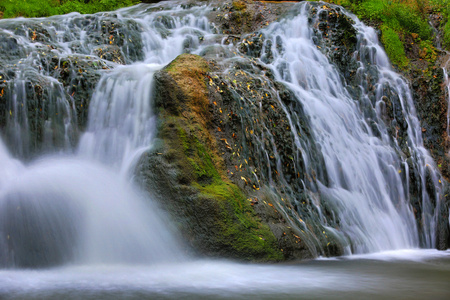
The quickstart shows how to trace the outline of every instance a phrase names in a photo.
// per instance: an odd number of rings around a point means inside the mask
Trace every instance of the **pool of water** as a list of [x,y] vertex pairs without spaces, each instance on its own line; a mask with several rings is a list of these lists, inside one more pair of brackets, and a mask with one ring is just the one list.
[[8,269],[0,270],[0,299],[7,299],[181,299],[376,299],[450,299],[450,251],[439,252],[434,250],[403,250],[342,258],[324,259],[288,264],[244,264],[221,260],[193,260],[177,264],[131,265],[101,265],[69,266],[40,270],[20,270]]

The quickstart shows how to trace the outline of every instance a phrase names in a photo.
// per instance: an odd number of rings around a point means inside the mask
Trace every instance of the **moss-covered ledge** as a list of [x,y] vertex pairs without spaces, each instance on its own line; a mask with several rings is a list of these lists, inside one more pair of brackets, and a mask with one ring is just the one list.
[[278,248],[275,237],[268,227],[257,217],[242,191],[227,178],[222,158],[218,155],[216,141],[208,128],[212,117],[208,95],[207,77],[208,63],[199,56],[183,53],[162,70],[155,74],[155,101],[159,122],[158,141],[152,152],[142,159],[139,169],[139,174],[148,189],[172,215],[177,227],[190,247],[197,253],[213,257],[225,257],[250,261],[276,261],[284,259],[282,253]]

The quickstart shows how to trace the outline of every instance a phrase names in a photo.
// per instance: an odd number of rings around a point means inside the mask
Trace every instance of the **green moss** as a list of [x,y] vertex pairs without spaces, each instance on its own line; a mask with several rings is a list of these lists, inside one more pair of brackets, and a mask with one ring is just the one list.
[[[214,207],[215,216],[209,216],[214,219],[214,223],[217,233],[211,239],[215,240],[214,244],[227,250],[231,256],[246,260],[259,261],[276,261],[283,260],[283,254],[277,247],[277,240],[267,225],[263,225],[260,220],[255,214],[250,204],[241,190],[224,176],[224,171],[220,166],[221,158],[208,146],[207,129],[197,124],[192,124],[182,116],[165,116],[162,135],[168,147],[167,155],[171,161],[177,164],[180,173],[179,182],[188,186],[198,191],[197,198],[202,200],[195,204],[208,202],[208,207]],[[203,208],[198,206],[194,210]]]
[[395,64],[401,68],[405,68],[408,65],[409,61],[405,54],[403,44],[400,39],[396,31],[385,25],[382,25],[381,28],[382,33],[381,40],[385,48],[387,54],[391,60],[392,63]]
[[25,17],[45,17],[53,15],[64,14],[72,12],[79,12],[83,14],[90,14],[102,11],[111,11],[119,8],[133,5],[139,3],[139,0],[91,0],[87,3],[83,0],[26,0],[21,1],[15,0],[4,0],[0,5],[0,9],[4,14],[4,18],[10,18],[22,16]]
[[431,41],[427,40],[423,41],[420,41],[420,49],[421,47],[420,56],[424,59],[425,59],[430,62],[433,63],[436,61],[437,57],[437,50],[433,45]]
[[[447,21],[443,28],[443,42],[446,48],[449,49],[450,49],[450,22]],[[450,19],[450,13],[447,17],[447,20]]]
[[241,255],[241,257],[247,260],[274,261],[283,260],[283,254],[277,248],[277,242],[275,237],[267,225],[262,224],[260,219],[256,216],[245,196],[237,186],[231,183],[222,180],[218,180],[212,184],[199,187],[202,195],[214,201],[218,201],[218,204],[221,208],[221,219],[217,222],[222,230],[222,234],[218,238],[220,244],[226,245]]
[[[197,182],[209,182],[220,179],[220,176],[216,168],[212,158],[212,154],[200,140],[197,136],[192,134],[188,136],[186,132],[183,128],[179,127],[178,130],[179,135],[185,155],[192,168],[196,183]],[[199,133],[202,129],[197,128],[192,131]]]
[[[401,1],[387,0],[332,0],[328,2],[344,5],[348,9],[352,11],[362,20],[371,20],[379,23],[382,34],[381,40],[392,63],[403,69],[407,68],[409,62],[405,54],[403,36],[408,36],[412,33],[417,34],[423,42],[432,43],[432,29],[428,23],[427,19],[428,9],[435,10],[439,8],[443,10],[447,10],[445,2],[450,2],[450,0],[439,1],[435,0],[426,1],[420,0]],[[427,47],[427,54],[424,58],[432,64],[435,58],[432,52],[430,52],[431,47]],[[447,35],[450,43],[450,34]]]
[[233,1],[232,4],[233,8],[238,11],[241,11],[246,9],[247,7],[245,2],[240,0],[236,1]]
[[184,54],[179,56],[163,69],[168,72],[176,82],[178,87],[179,87],[187,100],[186,104],[188,104],[194,113],[199,115],[191,115],[191,117],[197,119],[198,122],[204,125],[209,119],[209,104],[208,95],[205,77],[207,72],[209,71],[209,67],[206,61],[201,56],[190,54]]
[[[228,179],[222,157],[218,154],[215,137],[208,130],[208,120],[211,119],[209,107],[208,91],[206,82],[207,78],[208,65],[204,59],[196,55],[183,54],[170,63],[162,72],[170,73],[170,79],[165,76],[161,76],[167,84],[171,84],[172,88],[179,91],[173,94],[176,99],[164,99],[165,103],[173,101],[181,108],[176,114],[169,110],[162,110],[159,115],[163,121],[160,135],[167,146],[167,156],[173,165],[177,165],[178,181],[182,186],[184,190],[196,191],[195,195],[190,194],[189,199],[185,204],[194,206],[186,210],[195,212],[188,216],[189,220],[196,222],[198,216],[202,216],[202,226],[208,225],[203,242],[209,244],[208,248],[230,257],[256,261],[275,261],[283,259],[283,253],[278,249],[276,239],[268,226],[261,223],[243,192]],[[165,86],[163,91],[169,87]]]
[[254,259],[267,261],[283,259],[282,253],[276,249],[276,239],[268,227],[262,224],[258,217],[254,213],[250,205],[245,196],[239,188],[220,175],[220,170],[214,162],[220,160],[216,155],[213,150],[206,146],[205,140],[201,140],[196,136],[205,136],[204,128],[201,128],[197,125],[187,124],[182,120],[178,120],[186,126],[187,125],[191,134],[188,134],[185,129],[180,126],[178,128],[178,132],[185,158],[190,165],[190,172],[195,179],[191,182],[192,186],[199,190],[200,195],[198,196],[213,202],[220,207],[219,211],[221,212],[216,224],[220,229],[220,233],[217,237],[217,243],[232,248],[242,258],[248,260],[254,260]]

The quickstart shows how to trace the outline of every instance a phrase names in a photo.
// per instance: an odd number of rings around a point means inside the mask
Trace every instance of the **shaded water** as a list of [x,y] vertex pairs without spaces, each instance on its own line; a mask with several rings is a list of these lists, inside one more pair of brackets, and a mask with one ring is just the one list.
[[137,266],[133,267],[122,265],[96,265],[67,267],[40,271],[0,271],[0,295],[4,299],[178,299],[408,299],[447,299],[450,294],[450,252],[438,252],[434,250],[408,250],[382,253],[374,255],[311,261],[298,264],[280,265],[250,265],[221,261],[201,260],[176,264],[156,265],[151,268]]

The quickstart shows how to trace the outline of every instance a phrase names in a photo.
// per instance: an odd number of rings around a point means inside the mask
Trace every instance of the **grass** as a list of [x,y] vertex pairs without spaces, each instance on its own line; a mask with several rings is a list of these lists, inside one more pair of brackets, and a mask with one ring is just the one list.
[[392,63],[403,69],[408,66],[409,61],[405,54],[402,41],[400,40],[399,36],[396,31],[389,27],[383,24],[380,29],[382,30],[381,41],[385,48],[385,50],[390,59]]
[[139,3],[139,0],[58,0],[2,0],[0,3],[0,9],[3,13],[3,18],[26,17],[47,17],[47,16],[64,14],[72,12],[78,12],[82,14],[90,14],[102,11],[110,11]]
[[450,16],[450,0],[330,0],[329,2],[344,6],[353,12],[361,19],[374,21],[380,23],[380,29],[382,33],[381,40],[391,61],[401,69],[408,69],[408,60],[404,50],[405,36],[412,35],[420,45],[422,52],[426,54],[424,58],[431,63],[434,63],[436,50],[433,45],[433,31],[428,22],[428,15],[431,13],[439,14],[443,17],[442,27],[444,48],[450,49],[450,25],[448,21]]

